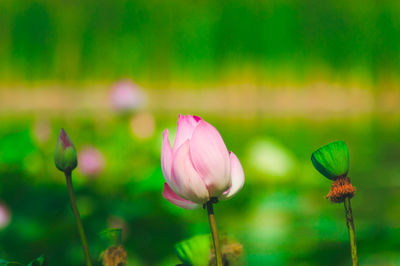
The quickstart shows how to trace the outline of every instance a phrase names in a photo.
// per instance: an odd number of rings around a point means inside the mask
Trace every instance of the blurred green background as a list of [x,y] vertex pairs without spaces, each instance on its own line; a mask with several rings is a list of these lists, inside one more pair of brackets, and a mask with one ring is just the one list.
[[345,140],[349,146],[351,159],[350,177],[358,192],[352,201],[361,265],[400,265],[399,237],[400,139],[400,78],[400,4],[396,1],[205,1],[127,1],[49,1],[23,1],[1,0],[0,9],[0,258],[26,263],[43,253],[48,256],[50,265],[82,265],[83,257],[68,199],[64,176],[54,167],[53,152],[59,131],[62,126],[76,145],[79,155],[79,167],[73,174],[78,202],[93,257],[98,258],[105,245],[98,234],[107,227],[122,227],[129,265],[174,265],[180,262],[174,253],[174,244],[192,236],[209,232],[205,210],[183,210],[166,201],[161,195],[164,181],[160,165],[161,132],[166,128],[175,133],[178,113],[199,115],[218,128],[228,147],[241,159],[246,175],[245,187],[231,200],[217,204],[215,210],[219,230],[243,244],[243,265],[350,265],[350,252],[343,206],[330,203],[324,196],[329,192],[330,182],[315,171],[310,162],[311,153],[320,146],[334,140]]

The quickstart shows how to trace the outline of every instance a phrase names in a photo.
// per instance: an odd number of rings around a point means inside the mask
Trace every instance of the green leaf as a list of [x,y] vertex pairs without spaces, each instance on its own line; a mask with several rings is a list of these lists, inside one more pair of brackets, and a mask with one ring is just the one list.
[[349,168],[349,151],[345,142],[343,141],[335,141],[323,146],[317,150],[312,154],[311,160],[315,168],[323,175],[329,179],[334,180],[340,176],[347,175]]
[[45,256],[46,255],[42,255],[40,256],[34,260],[29,263],[28,266],[46,266],[48,265],[47,260]]
[[209,235],[199,235],[183,241],[175,245],[175,249],[176,253],[179,258],[185,265],[198,266],[208,265],[209,261],[210,249],[210,239]]
[[108,246],[116,246],[121,244],[122,234],[122,229],[120,228],[110,228],[106,229],[101,232],[100,233],[100,237],[107,242]]
[[3,259],[0,259],[0,266],[6,265],[5,266],[8,264],[8,263],[9,262]]

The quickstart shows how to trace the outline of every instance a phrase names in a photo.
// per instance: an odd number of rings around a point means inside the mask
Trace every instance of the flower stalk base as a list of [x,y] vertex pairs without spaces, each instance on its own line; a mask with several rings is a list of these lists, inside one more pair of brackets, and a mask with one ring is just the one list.
[[219,199],[215,198],[211,198],[206,204],[204,204],[207,209],[208,217],[210,225],[210,227],[212,235],[214,248],[216,261],[217,262],[217,266],[223,266],[221,249],[219,236],[218,234],[216,222],[213,209],[213,203],[217,203]]
[[74,215],[75,220],[76,220],[78,232],[81,239],[81,243],[82,247],[86,260],[86,265],[88,266],[92,266],[92,262],[91,259],[87,240],[85,234],[83,226],[77,206],[74,192],[73,188],[72,183],[71,173],[65,172],[66,181],[70,200],[71,208]]
[[357,249],[355,231],[354,223],[353,218],[351,204],[350,199],[351,198],[347,197],[344,202],[346,217],[346,223],[348,228],[350,241],[352,260],[352,265],[354,266],[358,266],[358,260]]
[[331,186],[331,189],[329,193],[326,197],[333,203],[344,203],[346,218],[346,224],[349,232],[350,248],[351,248],[352,264],[354,266],[358,266],[358,260],[356,240],[354,223],[352,211],[351,206],[351,199],[355,194],[355,189],[352,185],[349,178],[346,176],[340,176],[335,179]]

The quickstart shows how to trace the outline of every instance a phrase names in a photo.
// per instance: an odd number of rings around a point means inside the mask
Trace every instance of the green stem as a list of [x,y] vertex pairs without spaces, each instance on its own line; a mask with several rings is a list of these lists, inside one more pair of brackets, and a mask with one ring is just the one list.
[[72,182],[71,173],[65,173],[65,174],[67,185],[70,200],[71,208],[75,218],[79,235],[80,235],[82,248],[86,259],[86,265],[88,266],[92,266],[92,262],[91,259],[87,240],[85,234],[83,226],[77,206],[74,192]]
[[358,260],[357,249],[355,231],[354,223],[353,218],[350,200],[349,196],[348,198],[347,196],[344,202],[344,203],[346,215],[346,221],[349,233],[350,242],[352,259],[353,266],[357,266],[358,264]]
[[212,234],[214,247],[217,266],[223,266],[222,260],[222,256],[220,244],[219,236],[218,234],[216,222],[213,209],[213,202],[216,202],[212,199],[206,203],[208,216],[209,221]]

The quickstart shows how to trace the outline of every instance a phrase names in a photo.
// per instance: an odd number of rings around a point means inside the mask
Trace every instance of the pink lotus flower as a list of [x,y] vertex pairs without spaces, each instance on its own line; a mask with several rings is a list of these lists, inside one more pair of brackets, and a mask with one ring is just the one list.
[[11,218],[11,215],[9,210],[5,204],[1,203],[0,204],[0,229],[2,229],[6,227],[10,222]]
[[163,133],[163,139],[161,159],[162,169],[166,182],[164,186],[163,196],[172,203],[182,208],[191,209],[195,208],[207,202],[212,198],[225,199],[229,199],[234,195],[243,187],[244,181],[244,172],[239,160],[234,153],[228,151],[224,142],[218,131],[210,124],[200,118],[201,117],[187,115],[185,116],[179,115],[177,131],[173,148],[170,145],[167,128]]
[[141,108],[145,105],[146,99],[145,95],[141,88],[136,84],[129,80],[124,80],[117,83],[112,87],[110,95],[110,99],[112,107],[117,111],[126,112],[136,110]]

